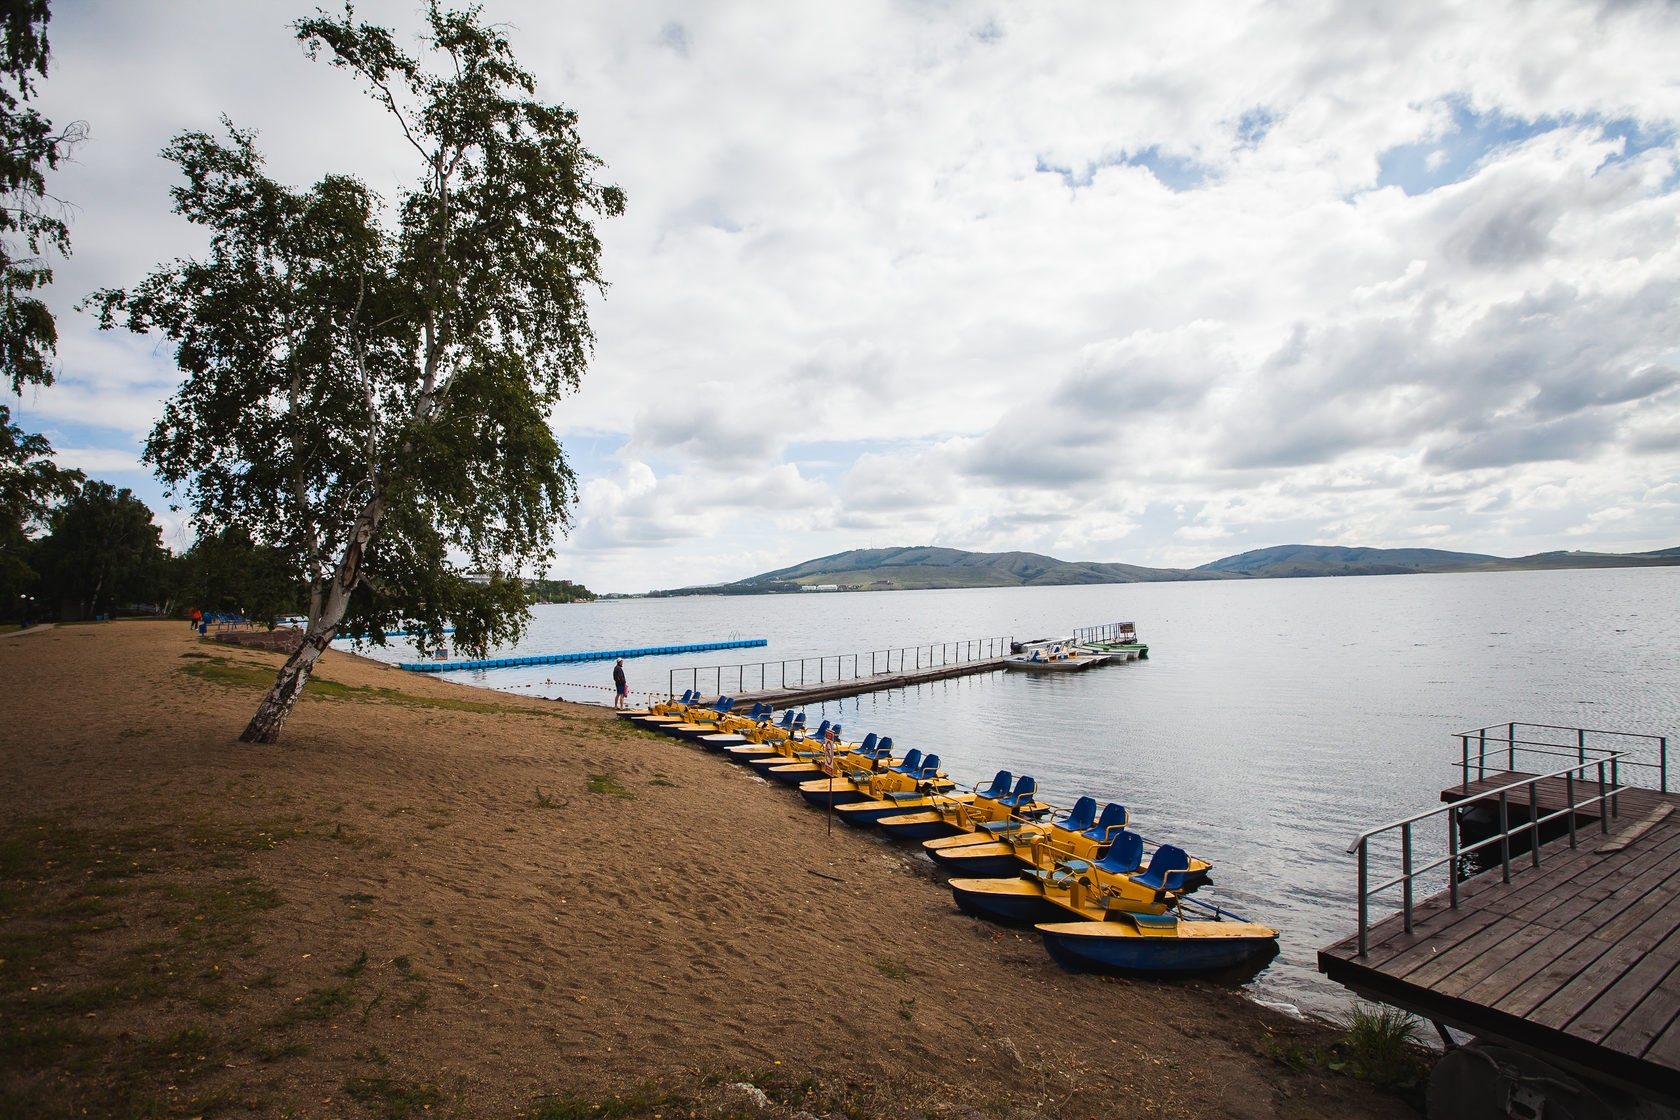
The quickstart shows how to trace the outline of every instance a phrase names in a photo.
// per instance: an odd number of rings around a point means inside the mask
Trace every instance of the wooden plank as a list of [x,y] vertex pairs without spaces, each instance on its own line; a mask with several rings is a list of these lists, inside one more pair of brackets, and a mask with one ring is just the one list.
[[1680,930],[1671,930],[1667,937],[1650,954],[1642,956],[1614,983],[1603,990],[1598,997],[1568,1024],[1569,1033],[1639,1056],[1650,1043],[1651,1037],[1641,1037],[1638,1023],[1613,1043],[1610,1038],[1636,1008],[1644,1008],[1647,1014],[1640,1021],[1654,1026],[1659,1017],[1664,1028],[1680,1011],[1680,990],[1664,988],[1665,981],[1680,968]]
[[[1463,990],[1451,992],[1459,997],[1496,1004],[1516,988],[1528,982],[1560,956],[1573,950],[1594,933],[1590,922],[1583,920],[1586,910],[1576,911],[1573,907],[1568,911],[1577,919],[1561,927],[1549,922],[1543,927],[1553,930],[1543,938],[1531,941],[1526,949],[1510,960],[1505,968],[1489,974]],[[1674,835],[1646,847],[1635,856],[1624,857],[1619,867],[1614,861],[1598,860],[1595,866],[1600,877],[1591,892],[1596,896],[1605,881],[1615,881],[1617,874],[1625,871],[1668,866],[1674,854],[1680,851],[1680,829]],[[1602,895],[1600,902],[1612,897],[1613,891]]]
[[[1623,1028],[1628,1030],[1628,1044],[1634,1044],[1642,1037],[1649,1036],[1653,1039],[1642,1053],[1646,1061],[1680,1071],[1680,1015],[1671,1015],[1666,1026],[1658,1026],[1655,1015],[1643,1018],[1640,1022],[1634,1023],[1635,1016],[1645,1010],[1643,1005],[1623,1023]],[[1680,978],[1671,973],[1671,980],[1680,984]]]
[[1596,853],[1609,853],[1622,850],[1636,841],[1646,832],[1665,818],[1673,811],[1673,807],[1663,803],[1646,813],[1644,817],[1628,829],[1618,832],[1613,839],[1594,849]]
[[[1380,968],[1384,973],[1414,983],[1429,983],[1450,971],[1436,967],[1427,979],[1411,976],[1412,970],[1440,960],[1442,954],[1454,954],[1455,966],[1464,962],[1456,954],[1461,943],[1475,937],[1478,950],[1500,935],[1484,933],[1495,923],[1484,916],[1516,919],[1524,927],[1535,923],[1555,928],[1572,921],[1592,905],[1611,897],[1613,890],[1604,883],[1615,871],[1601,858],[1579,849],[1556,861],[1543,861],[1540,869],[1528,868],[1508,886],[1496,880],[1468,899],[1461,893],[1461,919],[1447,927],[1421,926],[1414,921],[1415,933],[1408,944],[1393,943],[1397,950],[1384,959],[1375,953],[1358,963]],[[1670,850],[1680,852],[1680,831],[1669,845],[1639,853],[1644,862],[1661,861]],[[1558,875],[1567,875],[1559,882],[1553,878]]]
[[1594,999],[1636,965],[1642,955],[1655,951],[1680,924],[1680,903],[1673,891],[1673,885],[1680,882],[1680,869],[1664,877],[1664,884],[1655,888],[1666,893],[1667,898],[1653,899],[1648,895],[1628,895],[1619,900],[1624,905],[1611,921],[1594,923],[1588,940],[1598,947],[1599,953],[1527,1016],[1537,1023],[1562,1029]]
[[[1524,986],[1514,990],[1492,1004],[1498,1009],[1527,1018],[1558,989],[1568,984],[1589,967],[1606,951],[1606,942],[1589,936],[1584,937],[1572,948],[1558,956],[1555,961]],[[1619,899],[1610,899],[1600,904],[1602,911],[1597,913],[1590,911],[1582,916],[1583,928],[1588,934],[1624,911],[1637,900],[1637,895],[1625,894]]]

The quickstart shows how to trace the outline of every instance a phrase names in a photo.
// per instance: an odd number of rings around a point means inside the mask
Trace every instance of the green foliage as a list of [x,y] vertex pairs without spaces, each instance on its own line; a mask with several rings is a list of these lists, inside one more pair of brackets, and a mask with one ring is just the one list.
[[51,507],[74,494],[83,477],[80,471],[60,470],[51,459],[52,448],[42,435],[25,433],[11,422],[9,407],[0,404],[0,594],[7,605],[16,605],[18,596],[33,587],[38,574],[32,563],[31,536],[44,529]]
[[318,652],[342,624],[367,635],[406,629],[431,646],[453,625],[457,645],[473,648],[517,639],[530,601],[518,573],[548,560],[575,498],[574,477],[547,421],[551,410],[579,383],[593,344],[584,297],[603,286],[593,219],[622,212],[623,192],[593,180],[600,162],[581,145],[572,111],[533,100],[535,80],[515,63],[506,39],[474,11],[446,12],[430,8],[428,45],[443,58],[435,74],[398,47],[384,27],[321,15],[293,25],[309,53],[355,75],[412,146],[420,174],[389,210],[360,181],[332,174],[302,191],[268,177],[251,135],[224,121],[223,135],[184,132],[164,151],[184,180],[174,189],[175,211],[211,235],[209,255],[164,266],[131,290],[106,290],[91,297],[103,327],[160,333],[173,342],[184,381],[147,441],[146,456],[205,533],[241,528],[256,545],[286,549],[310,586],[310,639],[284,669],[245,737],[275,738]]
[[35,293],[51,282],[53,273],[42,256],[50,251],[62,256],[70,252],[69,228],[61,215],[64,206],[47,192],[45,172],[54,168],[85,135],[86,129],[79,121],[60,131],[26,103],[35,95],[34,78],[47,76],[49,53],[46,29],[50,16],[47,0],[8,0],[0,14],[0,368],[16,393],[26,384],[51,385],[53,378],[50,360],[56,349],[57,331],[52,313]]
[[1389,1005],[1361,1003],[1355,1006],[1342,1021],[1347,1033],[1348,1056],[1355,1076],[1384,1086],[1401,1087],[1417,1084],[1426,1070],[1418,1041],[1419,1021],[1409,1013]]
[[83,617],[110,612],[114,606],[153,597],[163,588],[169,558],[161,543],[161,530],[152,521],[152,511],[126,488],[119,489],[101,481],[91,481],[49,515],[50,532],[35,551],[35,564],[41,574],[41,596],[80,603]]
[[179,603],[209,611],[238,613],[252,620],[264,622],[301,611],[307,601],[307,591],[293,555],[285,549],[255,544],[246,530],[237,526],[200,537],[176,562],[172,592]]
[[566,603],[595,600],[595,594],[585,587],[567,580],[532,579],[526,581],[526,589],[533,602],[542,603]]

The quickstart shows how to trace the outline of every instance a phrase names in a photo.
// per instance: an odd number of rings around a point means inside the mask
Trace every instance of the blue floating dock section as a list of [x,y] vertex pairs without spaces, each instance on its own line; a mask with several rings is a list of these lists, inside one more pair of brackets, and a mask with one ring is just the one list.
[[471,660],[434,661],[414,663],[397,663],[400,669],[419,672],[437,672],[463,670],[491,669],[550,664],[593,661],[665,654],[676,654],[766,646],[765,638],[722,642],[691,644],[507,658]]

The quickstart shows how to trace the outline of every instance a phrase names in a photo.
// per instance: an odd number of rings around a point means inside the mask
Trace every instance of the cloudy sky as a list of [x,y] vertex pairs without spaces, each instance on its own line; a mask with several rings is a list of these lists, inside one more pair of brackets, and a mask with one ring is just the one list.
[[[1176,567],[1279,543],[1421,546],[1516,554],[1561,548],[1631,551],[1680,545],[1680,5],[1657,3],[1014,3],[860,0],[843,4],[485,0],[548,98],[578,109],[584,138],[629,196],[628,213],[603,228],[609,292],[592,307],[599,342],[591,373],[553,418],[581,480],[581,500],[554,572],[608,592],[728,580],[847,548],[926,543]],[[177,131],[215,128],[220,113],[258,132],[273,174],[298,185],[350,171],[389,197],[417,171],[390,125],[343,74],[308,60],[287,29],[309,3],[56,0],[42,107],[55,121],[86,120],[91,136],[51,186],[72,204],[74,256],[58,270],[61,383],[9,403],[72,464],[148,498],[175,548],[190,543],[137,452],[177,379],[166,347],[125,333],[100,334],[74,304],[94,288],[132,284],[159,262],[198,251],[201,236],[167,211],[172,168],[156,154]],[[357,15],[415,33],[415,4],[358,3]]]

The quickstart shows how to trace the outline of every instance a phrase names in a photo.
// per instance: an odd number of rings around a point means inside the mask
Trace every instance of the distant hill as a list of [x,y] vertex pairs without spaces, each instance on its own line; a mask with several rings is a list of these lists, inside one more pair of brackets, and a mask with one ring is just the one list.
[[1613,554],[1565,551],[1550,552],[1515,558],[1427,549],[1397,549],[1288,545],[1251,551],[1217,560],[1194,570],[1262,578],[1288,578],[1359,575],[1666,565],[1680,563],[1680,548],[1637,554]]
[[1118,563],[1070,562],[1028,552],[976,553],[947,548],[925,546],[901,548],[852,550],[741,580],[736,586],[772,583],[838,586],[859,589],[910,589],[1126,583],[1192,579],[1225,578],[1221,573],[1199,573],[1189,570],[1152,568]]
[[981,553],[929,546],[846,551],[723,585],[684,588],[650,593],[656,596],[703,594],[756,594],[797,591],[812,587],[833,587],[846,590],[900,590],[1303,577],[1660,565],[1680,565],[1680,547],[1638,554],[1551,552],[1516,558],[1428,549],[1396,549],[1290,545],[1255,550],[1217,560],[1193,569],[1155,568],[1119,563],[1071,562],[1029,552]]
[[1286,545],[1256,550],[1222,558],[1201,566],[1195,570],[1264,578],[1356,575],[1483,570],[1491,570],[1505,562],[1496,556],[1429,549],[1388,549],[1357,547]]

